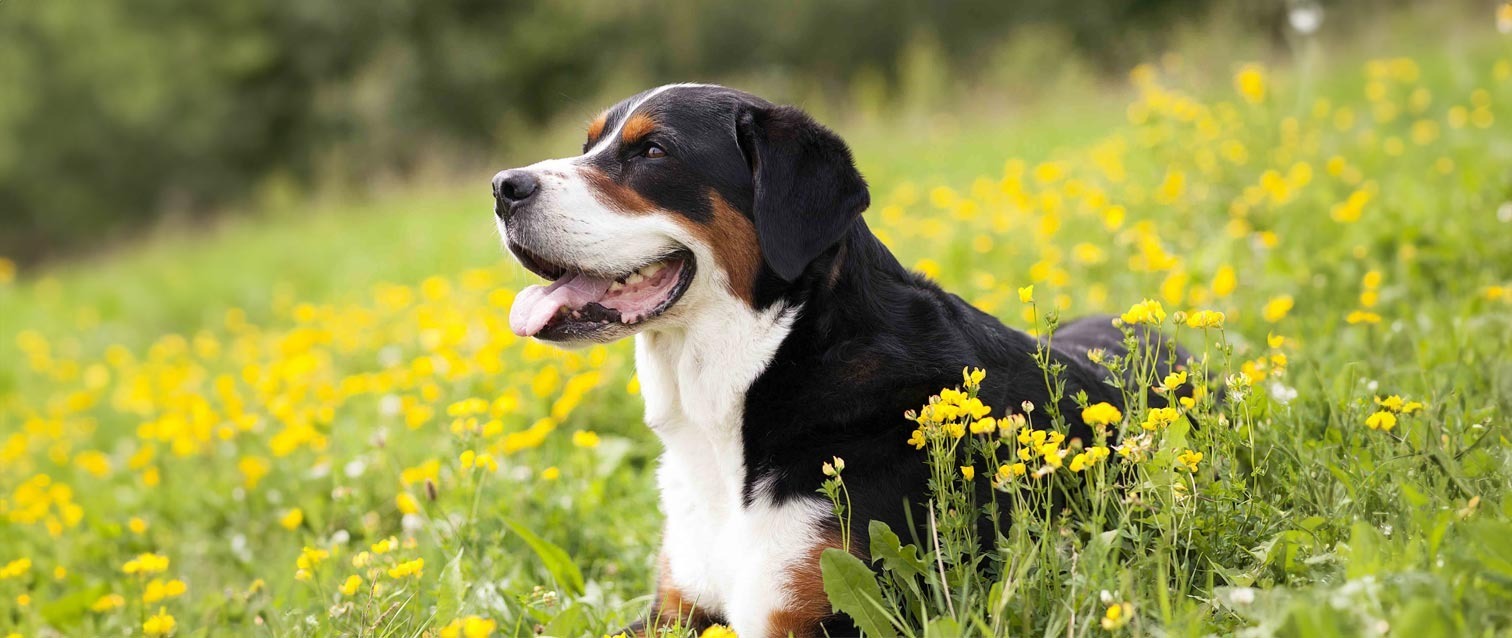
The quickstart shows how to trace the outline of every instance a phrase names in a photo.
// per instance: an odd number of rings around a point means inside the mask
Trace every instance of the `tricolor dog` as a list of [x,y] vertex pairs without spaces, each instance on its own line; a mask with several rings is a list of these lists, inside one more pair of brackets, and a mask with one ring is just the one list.
[[[856,548],[867,548],[866,521],[880,519],[899,531],[922,516],[927,470],[921,454],[906,442],[915,424],[903,416],[941,388],[959,385],[964,365],[988,370],[981,396],[992,407],[1048,402],[1043,374],[1031,358],[1037,342],[901,266],[861,218],[869,203],[869,190],[843,140],[796,108],[775,105],[748,93],[712,85],[668,85],[641,93],[612,106],[590,124],[581,155],[499,172],[493,179],[496,218],[506,247],[523,266],[549,282],[519,292],[509,317],[515,333],[571,346],[634,338],[647,422],[665,445],[657,477],[666,521],[658,562],[659,585],[648,623],[728,624],[744,638],[854,634],[845,618],[834,616],[824,593],[818,559],[822,550],[839,545],[838,524],[821,494],[822,463],[836,455],[846,460]],[[1066,393],[1122,406],[1121,398],[1085,356],[1091,347],[1122,354],[1122,335],[1103,317],[1061,326],[1051,354],[1065,366]],[[1092,440],[1069,397],[1060,408],[1074,419],[1069,437]]]

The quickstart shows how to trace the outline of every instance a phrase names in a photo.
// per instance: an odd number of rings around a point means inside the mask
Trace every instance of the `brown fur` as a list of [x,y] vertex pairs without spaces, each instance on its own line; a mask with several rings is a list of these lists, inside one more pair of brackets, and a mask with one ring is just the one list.
[[[815,638],[823,634],[821,622],[833,614],[829,600],[824,590],[820,559],[825,549],[842,547],[842,541],[837,531],[827,534],[811,547],[804,560],[787,569],[787,590],[792,603],[789,607],[772,612],[769,618],[769,635],[776,637]],[[860,551],[853,546],[851,552],[861,555]]]
[[608,176],[596,170],[586,170],[582,172],[590,186],[597,194],[600,201],[621,213],[633,215],[639,215],[648,214],[658,209],[655,205],[634,190],[616,182]]
[[621,128],[621,138],[624,144],[631,144],[642,139],[655,128],[655,121],[648,115],[641,113],[636,113],[629,116]]
[[587,132],[587,144],[590,146],[595,145],[602,134],[607,121],[608,111],[605,111],[597,116],[589,125]]
[[668,560],[664,554],[658,560],[658,568],[659,576],[655,601],[647,626],[646,635],[655,635],[654,628],[668,627],[676,625],[699,632],[716,623],[711,615],[698,607],[695,601],[689,600],[672,581]]
[[698,237],[711,247],[719,266],[726,274],[731,293],[754,307],[754,295],[755,281],[761,266],[761,258],[754,227],[749,219],[735,209],[716,193],[711,190],[710,199],[713,216],[708,223],[698,223],[679,218],[694,236]]

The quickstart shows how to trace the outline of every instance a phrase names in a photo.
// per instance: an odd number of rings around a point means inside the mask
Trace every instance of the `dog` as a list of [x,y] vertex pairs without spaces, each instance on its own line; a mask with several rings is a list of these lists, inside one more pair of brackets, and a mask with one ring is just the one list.
[[[819,488],[825,460],[843,457],[853,522],[852,552],[867,548],[866,522],[875,518],[898,530],[923,518],[906,511],[926,501],[927,467],[920,453],[906,442],[915,424],[903,416],[942,388],[960,385],[964,365],[988,371],[979,396],[1001,416],[1027,401],[1043,407],[1051,400],[1034,356],[1041,343],[904,268],[871,231],[862,216],[870,202],[868,187],[841,138],[796,107],[777,105],[745,92],[715,85],[679,84],[651,89],[621,101],[590,122],[581,155],[499,172],[492,180],[496,220],[506,248],[524,267],[550,283],[521,290],[509,314],[515,333],[572,347],[633,337],[647,424],[665,444],[657,475],[665,524],[649,625],[731,626],[741,637],[855,635],[846,618],[833,614],[822,585],[820,552],[841,545],[838,523]],[[1069,438],[1093,439],[1071,398],[1078,393],[1123,408],[1121,395],[1086,355],[1093,348],[1126,355],[1123,334],[1105,317],[1069,322],[1057,331],[1050,357],[1065,366],[1062,412],[1070,422]]]

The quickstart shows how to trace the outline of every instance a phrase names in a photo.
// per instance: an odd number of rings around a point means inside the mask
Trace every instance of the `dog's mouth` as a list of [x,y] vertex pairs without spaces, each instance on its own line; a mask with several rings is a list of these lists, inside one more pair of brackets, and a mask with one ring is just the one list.
[[553,262],[513,242],[507,246],[524,267],[552,283],[527,287],[516,295],[510,314],[511,329],[518,335],[556,341],[592,339],[614,328],[641,324],[663,314],[675,304],[687,290],[694,272],[694,259],[688,250],[676,250],[625,272],[613,273],[593,272]]

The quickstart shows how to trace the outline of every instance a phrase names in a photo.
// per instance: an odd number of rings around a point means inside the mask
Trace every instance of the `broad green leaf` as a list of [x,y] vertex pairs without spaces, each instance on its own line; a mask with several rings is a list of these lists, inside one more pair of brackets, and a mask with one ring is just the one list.
[[907,577],[914,577],[927,572],[928,564],[919,556],[917,546],[910,544],[902,547],[900,537],[884,522],[874,520],[869,523],[870,555],[873,560],[882,560],[885,568]]
[[826,594],[835,610],[849,616],[860,630],[869,636],[877,637],[898,635],[883,609],[883,598],[874,574],[868,566],[858,558],[840,549],[830,548],[821,554],[821,570]]

